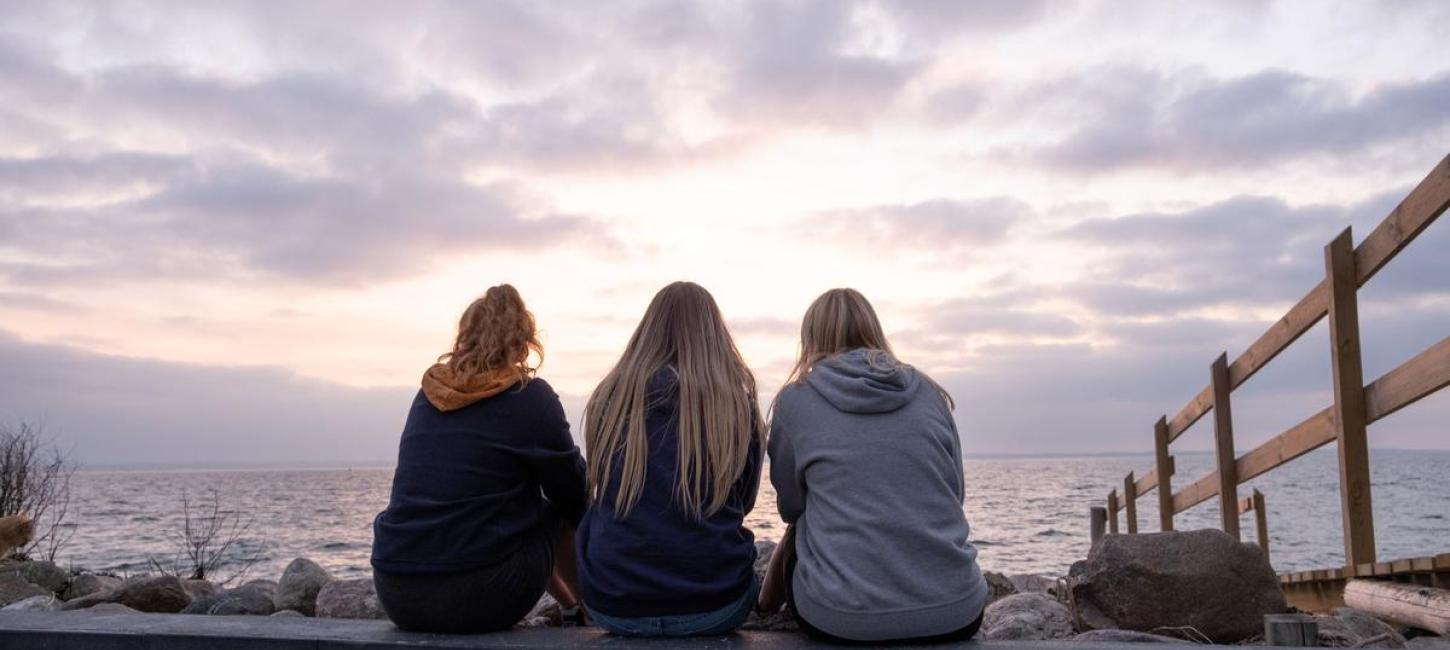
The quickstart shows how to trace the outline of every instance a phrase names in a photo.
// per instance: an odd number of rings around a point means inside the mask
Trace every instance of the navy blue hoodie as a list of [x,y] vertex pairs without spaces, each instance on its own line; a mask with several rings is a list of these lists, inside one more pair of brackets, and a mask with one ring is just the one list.
[[650,380],[646,421],[649,445],[648,462],[641,497],[626,519],[618,519],[613,508],[622,461],[616,460],[612,474],[616,482],[609,486],[602,501],[591,504],[578,530],[579,579],[586,605],[604,615],[633,618],[703,613],[717,610],[740,599],[751,586],[755,556],[754,536],[743,524],[744,517],[753,509],[760,480],[762,450],[758,442],[752,442],[745,470],[733,486],[725,507],[711,516],[689,514],[675,501],[678,482],[678,384],[673,369],[665,368]]
[[376,570],[402,574],[436,574],[466,571],[494,565],[513,555],[538,527],[559,520],[577,524],[586,504],[584,461],[572,438],[559,398],[545,380],[534,378],[522,387],[515,387],[454,411],[444,412],[434,407],[421,391],[416,396],[403,430],[389,507],[375,518],[372,564]]

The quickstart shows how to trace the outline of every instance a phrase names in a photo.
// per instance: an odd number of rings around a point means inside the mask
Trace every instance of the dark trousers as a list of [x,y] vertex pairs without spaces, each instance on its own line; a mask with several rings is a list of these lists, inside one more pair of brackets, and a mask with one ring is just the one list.
[[538,526],[518,551],[499,564],[472,571],[437,575],[412,575],[375,571],[374,580],[380,604],[391,620],[402,630],[439,633],[478,633],[508,629],[517,623],[532,609],[543,594],[553,572],[555,546],[559,533],[557,522]]
[[[974,637],[981,627],[983,615],[979,616],[969,624],[957,630],[938,635],[898,639],[866,641],[849,639],[835,636],[816,627],[800,615],[795,602],[793,586],[793,578],[796,562],[795,548],[792,548],[787,556],[788,560],[784,568],[787,602],[787,606],[803,632],[813,639],[821,642],[842,645],[865,646],[904,645],[922,645],[926,644],[968,641]],[[792,545],[795,537],[791,538]]]

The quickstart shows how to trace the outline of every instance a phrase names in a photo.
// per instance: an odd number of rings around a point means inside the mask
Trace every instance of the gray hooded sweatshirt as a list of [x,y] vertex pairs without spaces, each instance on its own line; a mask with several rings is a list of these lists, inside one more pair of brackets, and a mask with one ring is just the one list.
[[946,401],[916,372],[881,352],[856,349],[817,363],[802,384],[788,385],[777,398],[769,438],[770,475],[782,520],[795,524],[798,561],[791,581],[798,613],[818,629],[843,638],[864,641],[912,638],[953,632],[972,623],[984,610],[988,589],[976,561],[977,550],[968,542],[970,530],[963,511],[964,483],[959,437]]

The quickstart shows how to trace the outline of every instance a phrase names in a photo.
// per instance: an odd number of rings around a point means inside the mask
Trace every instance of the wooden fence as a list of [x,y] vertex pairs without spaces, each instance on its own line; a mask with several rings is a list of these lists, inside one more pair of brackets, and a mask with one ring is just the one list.
[[[1109,532],[1118,532],[1117,512],[1124,511],[1128,534],[1138,533],[1136,500],[1157,489],[1161,530],[1173,530],[1174,515],[1219,496],[1223,531],[1240,538],[1239,515],[1254,511],[1259,539],[1267,552],[1267,526],[1260,492],[1240,502],[1237,486],[1331,442],[1337,443],[1346,568],[1334,572],[1339,578],[1377,574],[1367,435],[1367,426],[1450,384],[1450,336],[1443,339],[1368,385],[1363,382],[1356,292],[1450,206],[1450,157],[1446,156],[1356,248],[1348,227],[1324,247],[1325,277],[1268,330],[1230,363],[1225,352],[1210,364],[1208,384],[1172,418],[1160,417],[1154,425],[1155,467],[1139,478],[1129,472],[1120,488],[1107,495]],[[1231,407],[1231,393],[1324,317],[1328,317],[1333,380],[1333,404],[1243,455],[1236,455]],[[1169,446],[1211,410],[1213,417],[1216,469],[1175,493],[1171,488],[1175,469]]]

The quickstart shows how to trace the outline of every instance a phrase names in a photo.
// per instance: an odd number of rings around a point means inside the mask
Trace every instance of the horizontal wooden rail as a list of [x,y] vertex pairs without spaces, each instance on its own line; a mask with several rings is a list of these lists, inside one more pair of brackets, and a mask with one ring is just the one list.
[[[1434,220],[1450,206],[1450,156],[1446,156],[1355,249],[1356,284],[1361,287]],[[1329,286],[1322,280],[1303,297],[1273,326],[1232,362],[1228,369],[1229,389],[1237,388],[1322,319],[1326,315],[1329,303]],[[1168,437],[1170,442],[1178,438],[1212,408],[1211,387],[1205,387],[1168,422]]]
[[[1450,384],[1450,337],[1447,337],[1365,387],[1364,394],[1368,421],[1372,423]],[[1237,481],[1241,484],[1336,440],[1331,408],[1326,408],[1236,459]],[[1173,500],[1175,515],[1218,495],[1218,473],[1214,470],[1174,495]]]

